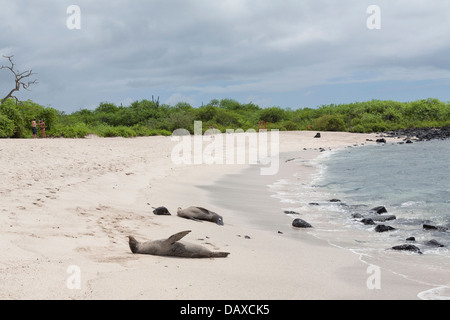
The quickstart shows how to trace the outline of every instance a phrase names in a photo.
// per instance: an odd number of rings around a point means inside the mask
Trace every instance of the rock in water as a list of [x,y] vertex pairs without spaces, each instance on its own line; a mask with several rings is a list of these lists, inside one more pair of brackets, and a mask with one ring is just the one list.
[[390,226],[382,225],[378,225],[375,227],[375,231],[380,233],[383,232],[389,231],[396,230],[396,229]]
[[375,223],[372,219],[368,218],[365,218],[360,221],[365,225],[375,225]]
[[378,214],[387,213],[387,209],[383,206],[380,206],[373,208],[370,210],[377,212]]
[[285,214],[288,214],[299,215],[299,213],[294,211],[284,211]]
[[429,246],[441,247],[445,247],[445,246],[436,240],[434,239],[427,241],[424,243]]
[[393,250],[395,250],[410,251],[415,252],[419,254],[423,254],[422,253],[419,248],[413,245],[409,244],[405,244],[401,245],[392,247]]
[[427,224],[423,224],[423,229],[428,230],[435,230],[439,231],[444,232],[448,230],[449,229],[443,226],[436,226]]
[[395,215],[377,215],[379,216],[375,216],[371,217],[372,220],[378,222],[383,222],[397,219]]
[[307,222],[301,219],[298,218],[296,219],[292,222],[292,226],[299,228],[312,228],[312,225],[311,225]]

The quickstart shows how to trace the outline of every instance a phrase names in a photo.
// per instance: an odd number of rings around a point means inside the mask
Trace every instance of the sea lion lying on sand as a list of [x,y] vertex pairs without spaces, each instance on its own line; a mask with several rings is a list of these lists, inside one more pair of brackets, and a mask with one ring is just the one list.
[[204,208],[192,206],[187,208],[183,209],[179,207],[177,210],[177,215],[184,218],[196,220],[202,220],[207,221],[214,222],[221,226],[224,225],[222,216],[221,216],[214,212]]
[[214,252],[200,245],[183,242],[178,241],[191,232],[190,230],[177,233],[171,236],[167,239],[151,241],[140,243],[133,237],[129,235],[129,245],[132,252],[139,254],[146,254],[164,256],[169,256],[191,258],[213,258],[226,257],[230,254],[227,252]]
[[163,206],[159,207],[156,207],[158,208],[153,207],[153,213],[156,215],[171,215],[171,214],[167,208]]

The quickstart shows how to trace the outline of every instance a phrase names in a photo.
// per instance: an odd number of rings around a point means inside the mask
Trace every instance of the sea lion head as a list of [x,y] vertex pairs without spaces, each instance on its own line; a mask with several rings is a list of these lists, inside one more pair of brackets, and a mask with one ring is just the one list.
[[223,218],[221,216],[217,215],[216,219],[216,223],[219,225],[223,226],[224,225]]

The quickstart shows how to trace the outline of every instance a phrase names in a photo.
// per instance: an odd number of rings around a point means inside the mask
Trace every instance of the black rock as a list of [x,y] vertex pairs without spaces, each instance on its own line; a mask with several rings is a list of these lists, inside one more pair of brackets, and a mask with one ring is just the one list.
[[409,244],[405,244],[401,245],[392,247],[392,249],[397,250],[410,251],[415,252],[419,254],[423,254],[422,253],[419,248],[413,245]]
[[406,139],[406,144],[412,144],[413,142],[412,141],[408,139],[407,141]]
[[396,230],[396,229],[390,226],[382,225],[378,225],[375,227],[375,231],[381,233],[381,232],[385,232],[389,231]]
[[154,208],[153,213],[156,215],[171,215],[171,214],[166,207],[157,207],[159,208]]
[[375,216],[371,217],[372,220],[378,222],[383,222],[397,219],[395,215],[377,215],[379,216]]
[[427,241],[424,243],[429,246],[441,247],[445,247],[445,245],[441,244],[441,243],[434,239]]
[[359,219],[360,218],[364,218],[364,216],[362,214],[358,213],[354,213],[353,215],[352,213],[352,218]]
[[386,143],[386,140],[383,138],[379,139],[377,139],[376,142],[379,143]]
[[383,206],[380,206],[373,208],[370,210],[377,212],[378,214],[387,213],[387,209]]
[[329,202],[341,202],[341,200],[337,199],[333,199],[329,200]]
[[284,211],[285,214],[290,214],[299,215],[299,213],[294,211]]
[[319,206],[319,203],[318,203],[313,202],[309,203],[309,205],[318,206]]
[[404,138],[407,139],[413,138],[418,141],[426,141],[436,139],[446,139],[450,138],[450,126],[447,126],[439,128],[417,128],[401,129],[401,130],[385,132],[384,134],[390,137]]
[[319,133],[318,133],[313,137],[316,138],[321,138],[321,134]]
[[364,218],[366,219],[363,219],[359,222],[361,222],[365,225],[375,225],[375,223],[372,219],[368,218]]
[[299,228],[312,228],[312,225],[311,225],[307,222],[301,219],[298,218],[296,219],[292,222],[292,226]]
[[405,240],[407,241],[415,241],[416,240],[415,237],[410,237]]
[[428,230],[435,230],[439,231],[444,232],[448,230],[448,228],[443,226],[436,226],[427,224],[423,224],[423,229]]

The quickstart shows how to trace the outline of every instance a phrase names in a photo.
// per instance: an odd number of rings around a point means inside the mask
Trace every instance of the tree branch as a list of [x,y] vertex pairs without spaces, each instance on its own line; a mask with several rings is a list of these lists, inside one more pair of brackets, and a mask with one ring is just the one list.
[[21,87],[26,90],[29,90],[30,85],[34,84],[38,84],[37,79],[30,81],[26,82],[22,81],[24,79],[36,74],[31,71],[33,70],[27,70],[23,72],[19,72],[19,70],[14,70],[15,65],[13,61],[13,56],[3,56],[3,57],[8,59],[11,65],[12,66],[7,66],[1,65],[0,69],[7,69],[11,71],[14,75],[15,79],[15,86],[0,102],[0,104],[4,103],[7,99],[11,98],[15,98],[17,104],[18,100],[19,101],[17,97],[13,96],[14,91],[19,91]]

